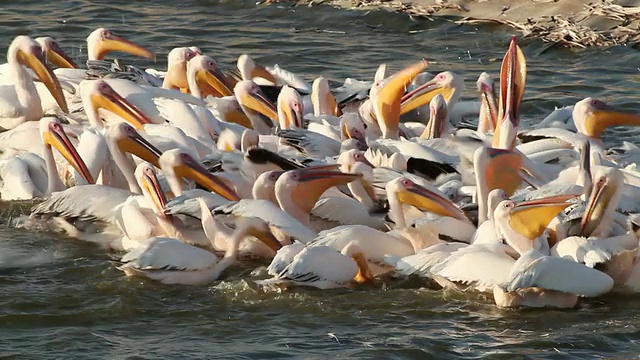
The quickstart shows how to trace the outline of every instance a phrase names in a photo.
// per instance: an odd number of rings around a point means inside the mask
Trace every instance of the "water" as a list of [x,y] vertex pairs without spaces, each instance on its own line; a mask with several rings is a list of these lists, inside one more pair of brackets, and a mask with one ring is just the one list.
[[[398,280],[357,289],[328,291],[297,290],[279,294],[265,293],[250,280],[265,277],[264,263],[234,265],[221,282],[205,287],[162,286],[156,283],[123,277],[103,251],[59,235],[7,229],[0,233],[0,358],[110,358],[303,358],[307,359],[344,358],[400,359],[411,358],[561,358],[634,357],[640,352],[639,299],[635,296],[612,296],[583,303],[578,310],[500,311],[487,298],[432,291],[418,280]],[[52,36],[81,64],[85,58],[84,40],[92,30],[102,25],[147,46],[158,54],[158,62],[135,61],[137,65],[164,68],[166,53],[174,46],[196,45],[224,66],[232,66],[240,53],[250,53],[262,63],[277,64],[311,78],[319,74],[339,82],[348,76],[368,80],[383,61],[396,70],[425,56],[432,62],[431,71],[454,70],[467,79],[467,96],[474,97],[475,81],[482,70],[497,75],[499,63],[513,33],[507,29],[492,27],[459,27],[447,21],[415,21],[401,15],[382,12],[353,12],[324,8],[289,7],[288,3],[259,8],[249,1],[70,1],[48,2],[27,0],[0,8],[0,53],[6,53],[6,46],[15,35]],[[625,47],[579,50],[549,48],[539,41],[521,42],[528,62],[528,81],[522,111],[526,123],[538,121],[556,106],[569,105],[586,96],[598,97],[630,110],[640,111],[637,96],[640,85],[640,54],[634,49]],[[604,138],[610,144],[637,139],[638,130],[616,129]]]

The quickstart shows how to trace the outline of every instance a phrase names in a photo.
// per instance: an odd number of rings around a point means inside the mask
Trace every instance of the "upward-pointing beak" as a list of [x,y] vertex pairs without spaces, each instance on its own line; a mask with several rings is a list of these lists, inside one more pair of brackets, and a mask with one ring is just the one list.
[[78,173],[90,184],[94,184],[95,182],[85,163],[78,153],[60,124],[56,123],[50,123],[48,131],[44,135],[44,140],[45,144],[55,147]]
[[511,196],[522,182],[522,177],[519,172],[523,165],[523,159],[520,153],[505,149],[485,148],[489,156],[489,160],[485,171],[485,175],[488,191],[496,189],[500,189],[504,190],[507,196]]
[[594,184],[581,222],[581,232],[583,236],[590,236],[592,232],[596,229],[605,213],[606,210],[609,205],[610,201],[615,194],[617,190],[615,182],[604,181],[602,182],[599,181]]
[[493,139],[493,147],[507,149],[512,149],[515,144],[516,137],[519,124],[519,107],[523,96],[526,79],[526,60],[514,37],[511,41],[509,48],[502,62],[500,80],[500,90],[498,121]]
[[21,51],[18,54],[20,63],[24,64],[33,70],[38,78],[43,82],[64,113],[68,113],[68,107],[60,84],[57,78],[53,72],[48,66],[41,50],[39,49],[33,53],[29,53]]
[[551,220],[567,207],[573,205],[568,200],[578,197],[575,195],[561,195],[546,198],[522,202],[516,205],[510,212],[509,224],[514,231],[531,240],[535,240],[544,232]]

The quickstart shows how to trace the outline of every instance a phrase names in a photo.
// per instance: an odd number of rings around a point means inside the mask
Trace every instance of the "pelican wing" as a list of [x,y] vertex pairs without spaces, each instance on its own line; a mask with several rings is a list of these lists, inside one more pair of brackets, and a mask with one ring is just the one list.
[[467,246],[453,253],[445,260],[432,268],[433,274],[440,276],[454,282],[459,282],[468,285],[472,285],[482,291],[491,289],[496,285],[504,283],[507,280],[512,267],[515,261],[508,255],[504,251],[504,245],[500,244],[477,244]]
[[92,221],[101,221],[115,225],[117,225],[116,213],[115,209],[126,200],[132,194],[128,190],[124,190],[101,185],[83,185],[73,187],[63,191],[55,193],[48,199],[32,208],[32,217],[49,216],[53,216],[62,217],[68,219]]
[[507,291],[512,291],[523,288],[535,287],[575,294],[588,297],[593,297],[605,294],[611,290],[614,284],[613,280],[609,275],[576,262],[570,259],[551,256],[544,256],[536,250],[532,249],[521,256],[514,265],[510,275],[503,284]]
[[267,269],[269,275],[277,276],[293,261],[294,257],[304,249],[305,249],[305,245],[296,241],[295,243],[285,246],[278,250]]
[[200,220],[201,216],[200,206],[196,198],[202,198],[205,202],[210,210],[229,203],[230,201],[221,196],[201,189],[191,189],[183,192],[183,194],[172,199],[165,205],[165,213],[172,215],[183,215]]
[[170,238],[158,237],[124,255],[121,261],[128,264],[124,265],[142,270],[162,270],[195,271],[209,268],[217,263],[218,259],[215,254],[194,246],[189,245],[178,240]]
[[390,257],[385,260],[387,263],[395,267],[398,272],[406,276],[413,275],[424,277],[430,277],[434,266],[448,258],[451,254],[469,245],[461,243],[440,243],[420,251],[415,254],[397,259],[394,263]]
[[319,133],[318,133],[304,129],[287,129],[279,132],[278,134],[283,144],[291,146],[303,154],[316,158],[322,158],[335,156],[340,154],[341,142]]
[[14,85],[0,85],[0,118],[16,118],[20,116],[20,103],[18,99],[16,94]]
[[328,196],[320,199],[311,211],[311,215],[324,219],[336,222],[343,225],[363,225],[371,227],[375,229],[383,229],[387,226],[383,218],[370,215],[369,210],[362,204],[357,201],[350,198],[335,196]]
[[330,283],[338,285],[349,283],[358,274],[358,267],[355,261],[332,248],[324,246],[308,247],[299,252],[293,259],[293,261],[277,276],[282,279],[287,279],[299,283]]
[[268,223],[272,226],[277,228],[286,234],[296,239],[305,244],[310,242],[318,235],[316,233],[271,202],[267,200],[256,200],[244,199],[237,202],[233,202],[219,207],[213,210],[214,214],[225,214],[240,217],[257,217]]
[[631,235],[626,234],[624,235],[604,239],[594,238],[586,238],[578,236],[574,236],[568,237],[557,243],[551,250],[551,255],[564,258],[570,259],[576,262],[584,264],[592,269],[598,264],[603,264],[609,261],[614,255],[638,248],[638,241]]

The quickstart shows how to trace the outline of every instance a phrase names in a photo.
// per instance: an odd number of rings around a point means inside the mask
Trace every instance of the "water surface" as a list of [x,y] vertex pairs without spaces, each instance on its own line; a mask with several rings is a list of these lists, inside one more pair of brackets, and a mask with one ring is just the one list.
[[[250,280],[265,277],[264,263],[235,265],[220,283],[202,287],[163,286],[156,283],[123,277],[103,251],[60,235],[0,229],[0,357],[13,358],[134,359],[149,358],[303,358],[308,359],[345,358],[395,359],[454,358],[630,358],[640,353],[639,296],[611,296],[582,304],[576,311],[512,311],[496,309],[490,299],[429,290],[422,281],[404,280],[349,290],[324,291],[298,290],[279,294],[263,292]],[[85,38],[94,29],[103,25],[157,52],[157,63],[130,59],[139,65],[164,68],[167,51],[176,46],[196,45],[224,66],[233,66],[239,54],[250,53],[262,63],[279,65],[309,78],[321,75],[340,82],[346,77],[371,79],[379,63],[386,62],[394,70],[425,57],[432,62],[430,71],[455,70],[467,79],[466,97],[474,98],[476,77],[484,70],[495,75],[512,34],[508,29],[493,27],[459,27],[451,22],[418,20],[385,12],[352,12],[323,7],[292,7],[287,4],[256,7],[252,1],[44,1],[25,0],[0,7],[0,54],[15,35],[52,36],[81,64],[86,59]],[[639,111],[640,57],[637,50],[625,47],[579,50],[555,49],[535,40],[522,43],[528,63],[528,81],[522,111],[526,123],[537,122],[557,106],[569,105],[587,96],[598,97],[630,110]],[[638,140],[638,130],[611,130],[604,139],[611,144]]]

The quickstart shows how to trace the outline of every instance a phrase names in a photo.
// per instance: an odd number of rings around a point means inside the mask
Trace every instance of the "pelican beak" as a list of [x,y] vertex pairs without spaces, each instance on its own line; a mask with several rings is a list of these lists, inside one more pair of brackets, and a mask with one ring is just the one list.
[[519,174],[522,167],[523,159],[521,154],[510,150],[491,148],[486,149],[489,156],[489,160],[485,170],[485,176],[489,192],[495,189],[500,189],[504,190],[507,196],[511,196],[522,182],[522,176]]
[[581,233],[585,236],[589,236],[596,228],[599,224],[610,202],[611,198],[615,195],[617,190],[615,182],[610,182],[608,178],[605,178],[608,180],[599,181],[594,184],[581,223]]
[[489,126],[489,130],[494,131],[496,127],[497,123],[498,111],[495,92],[495,88],[489,86],[483,83],[480,88],[481,92],[481,107],[485,108],[485,113],[488,119],[482,119],[488,122]]
[[540,199],[521,202],[511,209],[509,223],[512,229],[528,239],[533,240],[541,236],[551,221],[555,217],[568,206],[573,205],[568,200],[578,197],[575,195],[561,195]]
[[141,182],[147,193],[150,194],[153,201],[159,211],[163,212],[167,203],[167,199],[164,193],[154,172],[145,173],[141,178]]
[[240,109],[234,109],[230,111],[229,111],[224,115],[224,119],[225,121],[235,123],[243,126],[246,128],[251,129],[253,128],[251,124],[251,122],[245,113]]
[[103,91],[91,95],[91,100],[96,108],[96,109],[101,108],[111,112],[125,120],[135,128],[139,130],[142,129],[145,124],[151,124],[152,122],[142,111],[122,97],[109,87],[108,91]]
[[416,184],[412,184],[402,191],[397,192],[398,201],[407,204],[412,205],[423,211],[430,212],[442,216],[446,216],[458,219],[464,221],[468,221],[468,218],[464,214],[454,203],[437,193]]
[[104,39],[97,44],[98,59],[102,59],[107,53],[114,52],[121,52],[145,58],[150,59],[156,58],[155,57],[154,53],[130,41],[120,37],[114,35],[110,35],[110,36]]
[[136,132],[135,134],[118,140],[117,145],[120,150],[134,155],[150,163],[159,168],[159,158],[162,154],[162,152]]
[[453,93],[453,89],[448,87],[444,87],[437,83],[436,77],[411,91],[403,96],[401,100],[401,109],[400,113],[404,114],[417,108],[424,105],[429,104],[436,95],[440,94],[448,101],[451,97]]
[[607,127],[616,126],[640,126],[640,115],[635,114],[617,109],[610,105],[603,104],[594,110],[587,118],[585,122],[585,131],[588,136],[599,139],[602,133]]
[[282,245],[273,234],[270,230],[265,231],[260,229],[251,228],[249,231],[249,234],[255,237],[266,245],[274,251],[277,252],[282,246]]
[[47,56],[48,61],[54,64],[60,68],[72,68],[77,69],[78,65],[58,46],[54,44],[47,52],[46,56]]
[[226,78],[224,74],[218,69],[203,69],[196,72],[196,81],[206,95],[212,94],[216,97],[232,96],[233,92],[226,86]]
[[44,135],[44,140],[45,144],[56,148],[76,171],[90,184],[94,184],[95,182],[85,163],[69,139],[62,126],[57,123],[50,123],[48,130]]
[[282,129],[287,129],[295,127],[299,128],[303,128],[303,118],[302,111],[298,110],[294,110],[291,106],[287,101],[284,101],[279,104],[282,108],[286,126],[281,126]]
[[444,132],[447,126],[448,118],[448,110],[446,107],[446,103],[442,102],[436,106],[432,103],[430,103],[430,114],[429,121],[423,132],[420,137],[422,138],[431,139],[440,138],[444,136]]
[[273,121],[273,122],[277,122],[278,118],[276,105],[267,98],[261,90],[259,90],[243,95],[239,101],[246,107],[267,117]]
[[201,165],[191,158],[189,161],[185,162],[181,165],[176,166],[174,169],[176,175],[192,180],[208,190],[214,192],[230,201],[239,201],[240,198],[233,189],[232,189],[220,178],[210,173]]
[[251,73],[251,76],[255,78],[256,77],[262,78],[274,84],[275,85],[277,84],[277,80],[264,66],[257,64],[255,64],[255,66]]
[[38,78],[43,82],[64,113],[68,113],[68,108],[66,100],[64,96],[62,88],[57,78],[51,69],[47,66],[45,57],[40,47],[32,49],[34,50],[30,52],[18,51],[18,59],[21,64],[27,66],[33,70]]
[[514,147],[519,123],[519,107],[523,96],[526,79],[526,60],[514,37],[511,41],[509,48],[504,58],[501,66],[500,81],[500,93],[498,119],[493,140],[493,147],[511,149]]
[[313,168],[308,168],[297,170],[300,174],[297,186],[292,193],[292,197],[298,206],[307,213],[311,211],[319,198],[325,191],[334,186],[345,185],[353,181],[360,179],[363,175],[357,174],[343,173],[339,171],[329,170],[324,170],[317,167]]
[[375,91],[371,91],[376,94],[375,99],[372,99],[376,118],[383,132],[389,134],[397,134],[401,112],[401,100],[408,84],[429,65],[426,59],[422,61],[407,67],[401,71],[384,80],[374,85]]

